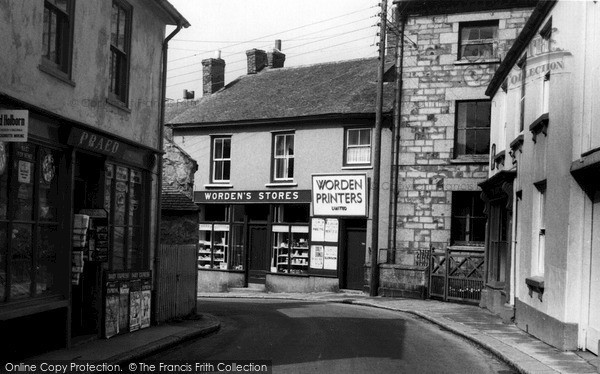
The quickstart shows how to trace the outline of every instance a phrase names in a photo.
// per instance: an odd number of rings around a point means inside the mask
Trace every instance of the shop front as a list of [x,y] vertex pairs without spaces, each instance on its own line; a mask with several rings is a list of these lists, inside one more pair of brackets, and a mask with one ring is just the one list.
[[[25,137],[0,138],[0,329],[15,338],[3,352],[9,357],[19,357],[19,352],[35,352],[39,343],[39,350],[62,347],[81,338],[110,336],[110,294],[116,283],[119,289],[128,288],[127,300],[122,296],[118,318],[122,321],[120,333],[149,325],[150,300],[148,296],[151,288],[151,265],[149,247],[150,185],[154,154],[153,150],[63,119],[7,103],[0,111],[8,116],[17,113],[25,116]],[[143,297],[147,297],[147,319],[143,319]],[[39,339],[31,339],[33,333]]]
[[[246,191],[195,191],[195,200],[200,206],[198,265],[199,270],[198,290],[208,292],[222,292],[231,288],[246,287],[259,287],[274,292],[300,292],[333,291],[341,288],[363,289],[366,233],[366,176],[349,176],[353,186],[339,184],[344,176],[335,176],[339,180],[329,186],[321,185],[323,192],[315,192],[318,186],[311,190],[289,189]],[[355,205],[363,205],[363,209],[356,209]],[[320,181],[323,176],[312,176]],[[344,192],[334,191],[343,187]]]

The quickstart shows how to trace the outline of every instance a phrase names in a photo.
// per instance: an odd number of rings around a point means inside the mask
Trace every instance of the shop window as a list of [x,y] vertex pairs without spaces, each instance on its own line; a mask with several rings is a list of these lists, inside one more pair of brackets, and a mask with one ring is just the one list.
[[231,137],[213,137],[212,152],[212,159],[211,163],[212,171],[212,183],[225,183],[230,181],[231,157]]
[[309,223],[310,208],[310,204],[286,204],[284,205],[279,205],[274,207],[274,213],[273,222],[282,223]]
[[111,21],[110,50],[109,73],[109,95],[111,99],[127,104],[128,98],[130,49],[131,17],[131,7],[122,0],[114,0],[112,4]]
[[494,58],[496,57],[496,43],[498,36],[498,20],[493,21],[460,23],[459,59],[478,60],[482,60]]
[[199,227],[198,268],[203,269],[236,270],[244,270],[244,232],[243,219],[239,221],[240,213],[243,217],[244,206],[239,205],[235,206],[223,205],[206,205],[204,211],[204,215]]
[[491,102],[488,100],[484,101],[465,101],[457,102],[457,112],[455,146],[454,151],[455,157],[485,155],[489,154],[490,144],[490,116]]
[[289,133],[285,134],[278,134],[274,135],[273,166],[273,181],[289,181],[293,179],[294,175],[294,133]]
[[73,15],[72,11],[74,3],[70,0],[44,0],[43,30],[42,43],[43,53],[43,59],[44,63],[55,68],[64,73],[69,74],[71,63],[72,35],[71,27]]
[[346,130],[345,165],[370,165],[371,159],[371,128],[351,128]]
[[15,143],[10,146],[0,142],[0,301],[16,300],[57,293],[58,289],[56,282],[59,269],[59,252],[57,246],[60,242],[58,212],[61,205],[61,195],[59,189],[58,165],[61,155],[59,151],[29,143]]
[[480,198],[480,192],[452,192],[452,199],[451,239],[452,245],[468,245],[483,246],[485,238],[485,230],[486,218],[484,214],[484,203]]
[[309,230],[308,225],[291,225],[275,224],[272,226],[273,238],[273,247],[270,270],[274,273],[297,274],[307,274],[309,263],[309,251],[308,240]]
[[112,245],[111,270],[146,270],[148,266],[148,254],[144,246],[143,207],[143,176],[142,171],[122,166],[107,163],[105,173],[105,193],[104,206],[109,214],[109,224],[112,235]]

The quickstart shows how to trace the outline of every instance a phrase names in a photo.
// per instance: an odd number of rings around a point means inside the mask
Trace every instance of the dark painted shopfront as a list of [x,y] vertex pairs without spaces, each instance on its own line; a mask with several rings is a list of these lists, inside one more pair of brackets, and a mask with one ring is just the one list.
[[[195,200],[200,206],[199,244],[198,257],[199,277],[198,286],[201,291],[224,291],[230,288],[264,286],[267,290],[278,292],[304,292],[336,290],[340,288],[362,289],[364,284],[364,274],[366,231],[366,178],[363,174],[357,178],[363,184],[357,193],[362,201],[351,200],[349,196],[329,196],[329,204],[335,197],[340,204],[329,213],[317,210],[323,206],[323,201],[313,203],[318,194],[313,190],[285,189],[249,191],[195,191]],[[348,206],[362,205],[358,212]]]
[[[45,349],[62,346],[86,337],[107,337],[150,325],[151,296],[150,221],[151,172],[156,152],[150,148],[33,110],[26,110],[28,119],[28,137],[17,142],[0,142],[0,329],[9,335],[24,337],[10,342],[4,351],[7,357],[17,357],[20,350],[35,351],[37,343]],[[35,333],[37,339],[26,338],[28,332]],[[19,109],[7,105],[0,109],[10,110]]]

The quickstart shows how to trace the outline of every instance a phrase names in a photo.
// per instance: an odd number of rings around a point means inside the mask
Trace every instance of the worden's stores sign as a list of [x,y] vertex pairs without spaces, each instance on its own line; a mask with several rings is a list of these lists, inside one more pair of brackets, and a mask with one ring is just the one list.
[[363,217],[367,215],[367,184],[366,175],[350,174],[352,175],[332,175],[312,175],[312,194],[313,214],[316,216],[361,216]]

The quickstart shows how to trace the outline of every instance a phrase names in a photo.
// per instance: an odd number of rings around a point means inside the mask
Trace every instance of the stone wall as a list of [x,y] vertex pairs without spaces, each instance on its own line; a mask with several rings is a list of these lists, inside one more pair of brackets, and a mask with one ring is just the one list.
[[[414,269],[404,268],[418,265],[416,260],[418,251],[428,250],[433,247],[443,249],[450,244],[452,197],[453,191],[480,191],[478,184],[487,178],[489,155],[454,158],[455,116],[456,102],[462,100],[486,100],[485,90],[499,63],[524,25],[531,10],[518,10],[412,17],[408,19],[405,29],[406,34],[403,60],[399,162],[391,167],[398,172],[398,208],[395,263],[403,267],[389,271],[382,269],[382,283],[388,288],[413,292],[426,284],[426,277],[412,276]],[[497,58],[485,60],[458,60],[460,22],[498,20]],[[394,240],[391,236],[389,246],[393,248]],[[423,282],[417,286],[409,282]],[[403,271],[408,273],[391,275]]]
[[172,141],[168,135],[164,140],[164,149],[165,153],[163,157],[163,186],[167,186],[175,188],[181,191],[192,200],[193,196],[194,175],[198,168],[197,162],[189,155]]

